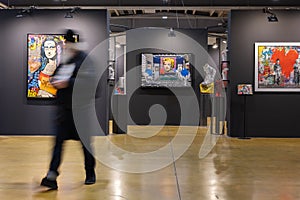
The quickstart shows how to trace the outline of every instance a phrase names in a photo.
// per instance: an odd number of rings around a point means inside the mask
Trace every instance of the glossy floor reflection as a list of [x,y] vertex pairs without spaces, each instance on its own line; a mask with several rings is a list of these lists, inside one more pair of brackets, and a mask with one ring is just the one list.
[[[84,179],[83,158],[80,144],[75,141],[66,141],[63,162],[60,170],[61,174],[58,179],[59,191],[41,191],[39,187],[40,180],[46,173],[50,157],[53,138],[48,136],[32,137],[4,136],[0,137],[0,200],[20,199],[53,200],[150,200],[176,200],[180,199],[187,200],[293,200],[300,199],[300,160],[300,139],[281,139],[259,138],[247,140],[241,140],[224,136],[220,136],[215,147],[205,158],[199,160],[199,150],[203,142],[207,129],[199,128],[192,144],[177,161],[161,169],[144,173],[132,173],[122,172],[97,162],[97,184],[87,186],[83,184]],[[140,153],[152,152],[167,146],[174,138],[178,129],[174,127],[162,128],[155,136],[146,139],[148,130],[152,134],[149,129],[140,129],[132,128],[130,135],[112,135],[105,137],[95,137],[95,148],[104,143],[106,138],[114,145],[129,152]],[[122,160],[125,156],[117,151],[110,154],[115,161]],[[151,158],[146,164],[155,166],[159,159]],[[161,158],[172,158],[174,154],[170,151],[169,155],[165,154]],[[114,167],[118,169],[122,163],[116,162]],[[135,138],[138,133],[145,135],[140,138]],[[185,141],[184,135],[179,141]],[[185,132],[189,133],[190,129]]]

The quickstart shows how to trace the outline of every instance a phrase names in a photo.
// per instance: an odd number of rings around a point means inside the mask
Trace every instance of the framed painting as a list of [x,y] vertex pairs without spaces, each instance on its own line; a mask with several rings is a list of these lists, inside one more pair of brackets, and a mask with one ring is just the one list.
[[275,42],[269,43],[265,42],[263,43],[255,43],[255,91],[260,92],[300,92],[300,42]]
[[253,93],[252,84],[238,84],[237,87],[237,94],[240,95],[253,95]]
[[[63,47],[65,43],[64,34],[27,34],[27,98],[55,98],[57,90],[54,88],[50,82],[50,78],[54,73],[56,69],[60,63],[62,58]],[[77,42],[80,36],[75,35],[75,41]]]
[[141,86],[144,87],[151,87],[155,88],[164,87],[191,87],[191,68],[190,63],[192,54],[188,53],[178,54],[170,54],[148,53],[141,53]]

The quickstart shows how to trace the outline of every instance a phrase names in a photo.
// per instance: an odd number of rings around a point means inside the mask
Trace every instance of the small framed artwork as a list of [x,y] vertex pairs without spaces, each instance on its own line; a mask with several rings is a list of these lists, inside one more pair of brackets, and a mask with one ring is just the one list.
[[240,95],[253,95],[253,91],[252,84],[238,84],[237,87],[237,94]]
[[264,42],[262,43],[255,43],[255,91],[260,92],[300,92],[300,42]]

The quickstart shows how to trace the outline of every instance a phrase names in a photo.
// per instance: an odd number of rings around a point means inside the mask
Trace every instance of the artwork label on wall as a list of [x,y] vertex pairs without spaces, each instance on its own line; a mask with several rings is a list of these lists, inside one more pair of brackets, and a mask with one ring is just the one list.
[[295,92],[300,91],[300,43],[296,42],[275,42],[269,43],[263,42],[265,43],[255,43],[255,91],[260,92]]
[[144,87],[191,87],[191,73],[190,64],[191,54],[161,54],[143,53],[141,59],[142,76],[141,77],[141,86]]
[[[63,34],[27,34],[27,98],[55,98],[57,90],[54,88],[50,82],[50,78],[54,73],[56,69],[60,63],[62,59],[62,55],[64,43],[65,39]],[[77,42],[79,37],[77,34],[75,40]]]

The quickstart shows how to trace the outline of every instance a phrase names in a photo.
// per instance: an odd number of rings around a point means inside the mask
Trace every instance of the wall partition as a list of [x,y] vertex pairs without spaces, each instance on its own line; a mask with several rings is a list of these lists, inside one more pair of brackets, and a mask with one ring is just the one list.
[[[176,29],[174,35],[170,34],[170,30],[165,28],[154,28],[148,27],[130,30],[126,32],[126,50],[127,48],[126,61],[127,71],[126,73],[127,91],[125,96],[114,96],[113,102],[119,107],[115,111],[115,120],[117,117],[119,126],[126,132],[126,125],[162,125],[158,118],[166,116],[164,125],[192,125],[195,120],[200,124],[200,118],[192,119],[193,114],[185,118],[181,108],[181,97],[186,102],[191,102],[184,110],[191,113],[200,108],[199,100],[200,98],[199,85],[203,78],[199,71],[203,72],[203,66],[209,61],[207,49],[207,30],[201,29],[194,30],[190,29]],[[146,70],[142,67],[143,64],[148,65],[153,61],[144,61],[143,56],[156,55],[157,59],[164,57],[171,57],[179,63],[181,53],[183,55],[190,55],[191,68],[194,67],[198,69],[192,70],[191,79],[191,87],[179,87],[171,89],[164,87],[146,84],[142,85],[143,78],[145,78],[144,74]],[[162,115],[156,117],[152,115],[159,113],[156,109],[162,109],[164,110]],[[159,72],[154,69],[150,73],[166,74],[161,71]],[[194,96],[190,96],[189,89],[193,90]],[[194,97],[197,98],[197,102],[195,105],[192,100]],[[168,74],[169,75],[177,73],[173,71]],[[153,75],[153,80],[159,78]],[[178,58],[175,58],[177,54]]]
[[[27,36],[29,33],[36,34],[60,34],[64,33],[66,29],[73,29],[78,32],[80,41],[84,41],[87,45],[87,52],[99,51],[99,59],[96,60],[97,66],[102,69],[107,68],[108,58],[108,39],[108,33],[107,12],[104,10],[80,10],[73,14],[73,18],[64,18],[68,10],[45,10],[35,9],[29,14],[22,16],[18,16],[21,10],[0,10],[0,18],[1,30],[0,35],[2,47],[0,55],[2,76],[0,80],[0,87],[2,92],[2,96],[0,102],[0,134],[34,135],[53,134],[54,132],[52,124],[53,118],[54,101],[50,99],[33,99],[27,98],[27,41]],[[106,96],[107,90],[107,77],[106,73],[101,78],[99,84],[99,94],[97,109],[97,116],[104,132],[107,132],[107,111],[106,104],[107,100]]]
[[[300,33],[299,22],[300,12],[296,11],[279,11],[274,10],[279,22],[269,22],[266,14],[259,10],[257,11],[232,11],[230,19],[229,40],[229,50],[231,67],[230,70],[230,93],[231,97],[230,124],[230,135],[236,137],[242,136],[253,137],[300,137],[298,125],[298,116],[300,111],[299,102],[300,99],[299,92],[266,90],[254,91],[253,95],[245,97],[237,94],[237,84],[248,83],[255,87],[255,70],[259,70],[256,66],[260,65],[260,69],[267,72],[270,67],[270,73],[262,73],[258,81],[269,80],[275,75],[273,58],[276,60],[276,54],[274,49],[262,47],[260,49],[266,57],[269,62],[260,62],[263,60],[267,61],[262,57],[258,58],[257,63],[255,61],[255,47],[255,43],[283,43],[300,42]],[[280,76],[280,83],[272,86],[281,88],[288,85],[293,88],[295,84],[291,80],[290,76],[294,74],[294,65],[295,61],[299,56],[299,49],[295,48],[291,50],[297,54],[292,60],[286,61],[289,57],[287,49],[291,49],[289,45],[280,49],[283,58],[281,61],[282,73]],[[271,87],[272,83],[268,81],[265,81],[266,85]]]

